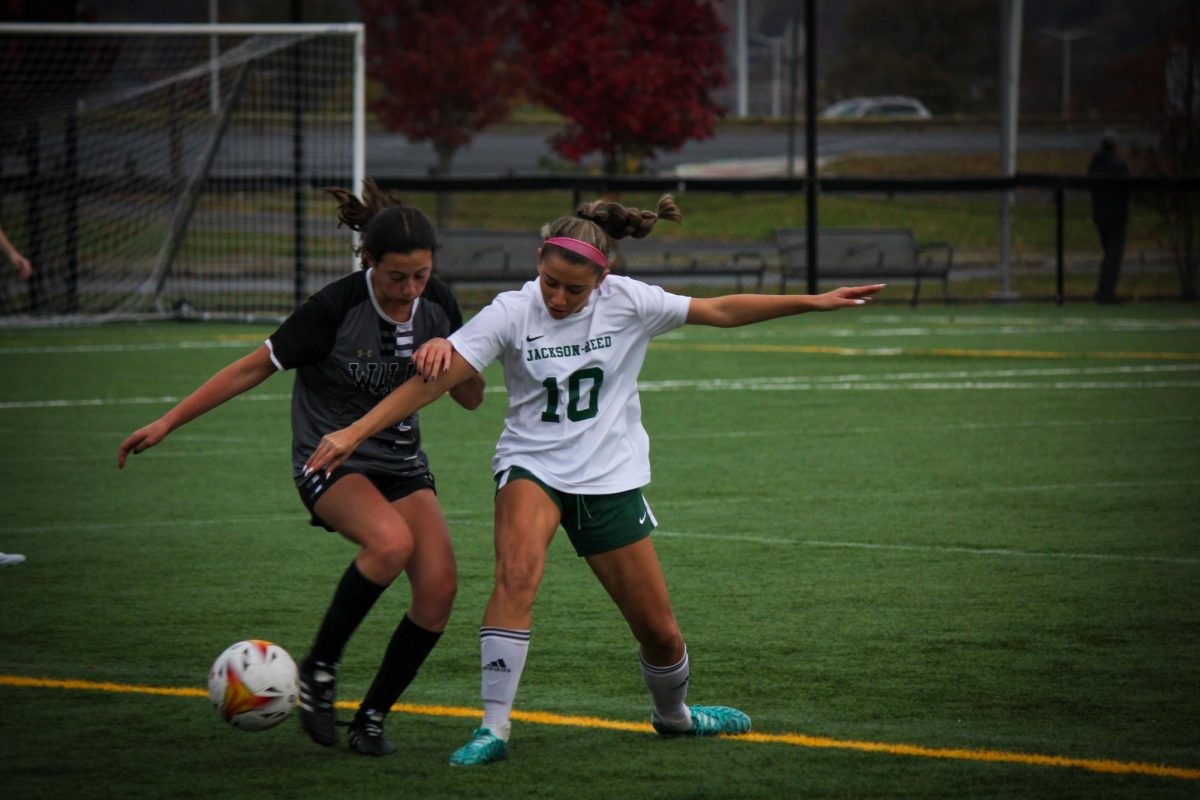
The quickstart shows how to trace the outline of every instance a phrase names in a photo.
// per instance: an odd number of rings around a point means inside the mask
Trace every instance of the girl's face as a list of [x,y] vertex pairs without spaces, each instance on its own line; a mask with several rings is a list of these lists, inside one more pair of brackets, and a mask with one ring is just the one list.
[[390,252],[377,262],[369,253],[364,256],[365,261],[374,268],[372,275],[372,283],[377,296],[384,301],[403,304],[410,303],[422,294],[428,282],[432,268],[432,252],[428,250],[418,250],[407,254]]
[[590,265],[579,265],[568,262],[559,253],[550,253],[543,257],[539,250],[539,285],[545,305],[552,319],[564,319],[585,306],[592,292],[599,286],[607,272],[606,270],[597,275],[596,268]]

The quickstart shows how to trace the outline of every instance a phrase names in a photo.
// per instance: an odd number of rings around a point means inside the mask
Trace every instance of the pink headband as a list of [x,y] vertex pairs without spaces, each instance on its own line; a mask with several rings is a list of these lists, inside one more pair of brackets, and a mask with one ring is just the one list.
[[609,262],[603,252],[591,244],[577,239],[565,237],[554,237],[546,240],[546,244],[553,244],[581,256],[603,268],[607,268]]

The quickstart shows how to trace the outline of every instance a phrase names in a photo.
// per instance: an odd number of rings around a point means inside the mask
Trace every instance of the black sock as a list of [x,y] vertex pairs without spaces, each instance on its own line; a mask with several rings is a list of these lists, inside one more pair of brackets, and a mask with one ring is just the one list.
[[441,637],[441,633],[427,630],[417,625],[406,615],[396,629],[389,643],[381,666],[361,705],[360,710],[372,710],[386,714],[415,677],[420,667]]
[[339,662],[346,643],[387,586],[378,585],[365,578],[357,568],[356,563],[352,562],[339,583],[318,632],[307,661],[320,661],[332,666]]

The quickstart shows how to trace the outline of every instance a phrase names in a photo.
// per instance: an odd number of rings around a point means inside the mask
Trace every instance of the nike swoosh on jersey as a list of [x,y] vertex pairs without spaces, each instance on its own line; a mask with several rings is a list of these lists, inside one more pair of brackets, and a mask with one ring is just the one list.
[[532,342],[544,337],[544,334],[536,336],[526,336],[526,342]]

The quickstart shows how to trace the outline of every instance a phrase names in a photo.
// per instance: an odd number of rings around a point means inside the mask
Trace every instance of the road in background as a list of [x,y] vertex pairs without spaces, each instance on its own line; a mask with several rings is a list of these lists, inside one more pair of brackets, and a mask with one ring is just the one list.
[[[745,164],[741,174],[782,174],[788,150],[788,136],[785,130],[721,131],[710,140],[689,143],[678,152],[662,154],[648,165],[659,174],[738,174],[738,163]],[[913,129],[820,131],[817,154],[823,161],[850,154],[884,156],[892,154],[999,152],[999,132],[994,130]],[[554,130],[535,128],[482,133],[454,156],[453,175],[463,177],[493,176],[507,174],[544,174],[566,163],[551,150],[546,139]],[[368,174],[378,177],[426,176],[437,159],[429,143],[412,143],[396,133],[372,133],[367,140]],[[1085,172],[1087,156],[1098,146],[1103,128],[1066,131],[1033,131],[1019,135],[1019,150],[1079,150],[1081,154],[1080,173]],[[1154,137],[1148,133],[1130,133],[1127,142],[1150,143]],[[804,139],[802,132],[797,137],[795,149],[798,165],[803,163]],[[598,165],[598,159],[589,159],[584,165]]]
[[[788,137],[785,129],[726,129],[706,141],[690,142],[678,152],[662,154],[647,165],[651,172],[663,175],[729,177],[786,176]],[[848,155],[886,156],[931,153],[959,154],[999,152],[998,132],[989,129],[913,128],[821,130],[818,142],[818,156],[822,163]],[[458,177],[491,177],[509,174],[535,175],[576,170],[575,166],[558,157],[546,142],[555,129],[541,126],[510,127],[482,133],[454,156],[452,175]],[[117,132],[83,129],[77,139],[80,176],[160,177],[172,160],[170,137],[155,129],[124,130]],[[270,131],[235,128],[227,133],[211,173],[218,177],[278,176],[292,173],[291,130],[279,125]],[[426,177],[437,160],[430,143],[412,143],[400,134],[373,131],[367,135],[367,175],[378,178]],[[1020,151],[1049,150],[1079,151],[1079,174],[1100,142],[1102,127],[1065,131],[1032,130],[1019,136]],[[307,173],[325,176],[348,173],[350,151],[344,138],[319,129],[307,133],[304,150]],[[27,168],[23,154],[11,149],[0,153],[0,174],[19,175]],[[182,153],[201,153],[208,144],[207,132],[184,132],[179,144]],[[1150,132],[1123,132],[1124,144],[1150,145],[1157,140]],[[51,136],[43,144],[42,165],[51,165],[62,141]],[[801,131],[795,143],[797,175],[803,173],[804,138]],[[599,170],[599,158],[585,159],[584,167]]]

